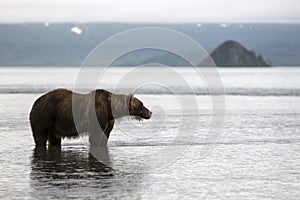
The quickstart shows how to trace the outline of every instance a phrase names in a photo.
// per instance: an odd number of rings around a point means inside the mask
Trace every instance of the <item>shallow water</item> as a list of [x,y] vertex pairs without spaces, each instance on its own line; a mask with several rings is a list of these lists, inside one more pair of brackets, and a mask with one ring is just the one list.
[[[47,84],[48,88],[66,85],[70,87],[72,80],[70,74],[73,68],[58,70],[46,69],[46,74],[52,70],[52,77],[58,77],[56,82],[44,74],[34,80],[35,74],[29,75],[25,68],[22,76],[21,68],[18,77],[0,70],[0,76],[9,79],[7,86],[2,84],[0,88],[17,88],[17,92],[0,92],[0,172],[0,199],[46,199],[69,198],[102,199],[256,199],[298,199],[300,184],[300,97],[296,95],[286,95],[279,93],[270,96],[249,94],[245,95],[226,95],[226,113],[222,135],[218,140],[207,142],[207,131],[212,120],[211,99],[206,95],[192,96],[188,94],[179,96],[187,99],[196,98],[200,111],[200,116],[192,109],[186,111],[182,117],[175,95],[163,94],[137,94],[139,98],[154,111],[152,120],[139,122],[128,119],[118,121],[111,135],[107,149],[101,149],[102,155],[91,154],[87,136],[74,140],[64,140],[61,148],[35,149],[28,117],[33,102],[42,94],[37,92]],[[261,89],[279,88],[283,91],[288,91],[292,88],[297,89],[299,85],[295,77],[284,83],[284,77],[279,78],[282,84],[267,78],[269,73],[278,76],[283,72],[291,74],[291,69],[281,69],[259,69],[256,76],[252,76],[254,71],[243,69],[224,71],[224,83],[229,87],[239,82],[232,74],[240,74],[246,80],[240,84],[243,91],[247,91],[248,85],[255,80],[254,90]],[[21,91],[19,85],[23,86],[23,82],[28,82],[28,88],[38,88],[33,92],[25,93]],[[12,83],[14,78],[20,80],[20,85]],[[181,131],[182,121],[187,129]],[[205,149],[212,150],[207,154],[202,154]],[[94,156],[106,163],[99,162]],[[197,125],[196,129],[188,129]],[[31,72],[37,69],[30,68]]]
[[[153,171],[146,156],[160,151],[170,145],[177,145],[167,143],[177,127],[174,127],[157,133],[156,137],[142,135],[140,138],[123,130],[141,131],[140,126],[134,126],[131,120],[120,121],[112,133],[107,150],[110,166],[105,166],[90,155],[86,136],[77,140],[65,140],[61,149],[35,149],[28,120],[28,113],[32,103],[40,94],[1,94],[0,115],[1,152],[0,159],[1,164],[0,173],[0,198],[29,199],[33,198],[42,199],[65,197],[82,197],[90,199],[108,198],[129,199],[151,199],[156,198],[163,199],[186,198],[230,199],[235,198],[249,199],[258,198],[297,199],[299,195],[300,165],[300,138],[299,134],[300,104],[300,97],[261,97],[227,96],[226,119],[222,136],[210,154],[203,158],[200,154],[201,150],[205,145],[201,132],[205,133],[205,127],[196,134],[194,142],[185,146],[181,144],[185,149],[184,153],[174,158],[167,165]],[[198,96],[197,100],[203,103],[204,108],[210,106],[207,96]],[[153,100],[152,95],[140,95],[141,99],[151,104]],[[176,116],[171,114],[166,122],[167,126],[172,127]],[[208,114],[203,114],[199,120],[205,125],[209,120]],[[162,95],[163,102],[167,102],[172,98],[168,95]],[[166,112],[172,113],[176,111],[170,107]],[[189,119],[194,120],[194,115],[190,114]],[[157,127],[148,127],[155,132]],[[160,161],[158,153],[156,161]]]

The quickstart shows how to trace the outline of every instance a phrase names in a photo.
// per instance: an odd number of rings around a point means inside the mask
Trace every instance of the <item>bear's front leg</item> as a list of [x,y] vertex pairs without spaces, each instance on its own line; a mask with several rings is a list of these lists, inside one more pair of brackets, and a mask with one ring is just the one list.
[[91,146],[106,146],[108,141],[108,137],[105,134],[105,130],[107,129],[108,125],[108,123],[97,126],[93,127],[95,128],[90,129],[89,134],[89,141]]
[[112,130],[113,129],[115,120],[111,120],[110,122],[109,120],[105,128],[104,132],[107,137],[108,139],[110,135],[110,133]]
[[107,144],[108,139],[104,133],[103,131],[99,132],[90,132],[89,135],[89,141],[91,146],[106,146]]

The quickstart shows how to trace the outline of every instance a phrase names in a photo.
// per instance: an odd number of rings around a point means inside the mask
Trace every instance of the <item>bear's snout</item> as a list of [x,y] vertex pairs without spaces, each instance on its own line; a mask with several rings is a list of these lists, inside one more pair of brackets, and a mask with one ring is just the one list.
[[145,108],[142,114],[142,117],[145,119],[150,119],[152,115],[152,112],[146,108]]

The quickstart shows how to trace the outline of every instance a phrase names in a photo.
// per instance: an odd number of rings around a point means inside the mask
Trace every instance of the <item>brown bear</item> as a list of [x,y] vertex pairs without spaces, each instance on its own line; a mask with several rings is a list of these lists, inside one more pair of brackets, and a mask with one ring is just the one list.
[[48,141],[50,146],[51,145],[61,146],[61,138],[77,138],[81,133],[89,133],[89,141],[92,146],[105,145],[113,128],[115,120],[116,119],[127,116],[133,116],[136,120],[146,119],[150,119],[152,112],[147,109],[140,100],[134,97],[133,94],[116,94],[100,89],[95,90],[87,94],[79,94],[66,89],[56,89],[39,97],[35,102],[30,113],[30,122],[36,146],[41,146],[45,147]]

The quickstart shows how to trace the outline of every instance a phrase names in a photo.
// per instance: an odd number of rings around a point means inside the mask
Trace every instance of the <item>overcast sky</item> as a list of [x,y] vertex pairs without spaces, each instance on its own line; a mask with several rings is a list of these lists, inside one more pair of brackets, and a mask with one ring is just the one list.
[[300,23],[300,0],[148,0],[55,0],[0,0],[0,23],[29,22],[173,22],[196,22],[203,23],[207,22],[238,23],[261,22],[284,23]]

